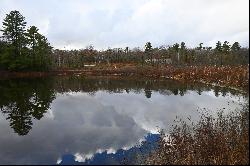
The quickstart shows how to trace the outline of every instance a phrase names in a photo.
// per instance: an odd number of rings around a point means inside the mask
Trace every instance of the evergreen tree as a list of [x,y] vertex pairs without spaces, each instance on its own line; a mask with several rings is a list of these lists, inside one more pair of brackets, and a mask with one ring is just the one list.
[[27,28],[27,32],[26,34],[28,42],[28,44],[31,50],[29,52],[29,57],[31,60],[31,67],[33,68],[35,66],[36,54],[37,46],[38,40],[37,42],[38,34],[39,36],[38,30],[35,26],[31,26],[28,30]]
[[222,52],[222,46],[220,41],[219,40],[216,44],[216,48],[215,48],[217,52]]
[[150,42],[147,42],[145,45],[145,52],[149,52],[152,51],[152,46]]
[[26,35],[27,35],[28,42],[30,49],[30,56],[32,64],[32,67],[39,70],[48,69],[48,68],[50,64],[50,60],[49,56],[51,52],[51,48],[52,48],[48,42],[46,37],[42,35],[38,32],[39,30],[37,27],[33,26],[31,26],[27,31]]
[[199,50],[201,51],[203,47],[202,48],[203,43],[200,43],[198,49]]
[[25,17],[20,14],[20,12],[15,10],[6,15],[6,17],[3,22],[3,29],[1,30],[3,33],[2,39],[0,43],[0,64],[1,68],[5,69],[14,70],[25,70],[29,69],[42,70],[47,69],[51,63],[49,56],[52,48],[49,44],[46,38],[42,35],[38,33],[38,28],[31,26],[26,32],[25,28],[26,24]]
[[226,55],[230,50],[230,46],[228,41],[226,41],[223,43],[222,50]]
[[37,57],[38,65],[36,65],[40,67],[40,69],[45,70],[43,69],[48,70],[50,65],[51,65],[51,59],[50,57],[52,48],[49,43],[46,37],[42,35],[39,34],[37,39],[38,43],[37,51],[36,54],[38,58]]
[[181,50],[185,50],[186,49],[185,42],[181,42],[181,47],[180,48]]
[[236,42],[231,46],[231,50],[234,51],[239,51],[241,47],[239,43],[240,42]]
[[152,50],[153,50],[152,46],[150,42],[147,42],[145,45],[145,53],[147,57],[150,57],[151,64],[152,62]]
[[25,25],[26,27],[25,17],[20,14],[20,12],[15,10],[16,11],[11,11],[10,13],[6,15],[6,17],[3,22],[3,29],[1,30],[3,33],[3,39],[4,37],[6,41],[13,46],[14,50],[14,52],[13,56],[20,56],[22,51],[22,48],[25,47],[26,43],[25,34]]

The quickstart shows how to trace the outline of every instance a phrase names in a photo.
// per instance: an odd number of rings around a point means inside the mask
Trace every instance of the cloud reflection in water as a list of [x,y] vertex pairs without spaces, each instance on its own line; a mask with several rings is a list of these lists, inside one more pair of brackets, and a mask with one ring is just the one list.
[[106,150],[111,153],[115,153],[118,149],[128,149],[134,146],[144,139],[145,134],[157,132],[157,125],[161,128],[169,128],[176,116],[187,116],[191,115],[193,119],[198,118],[196,110],[198,107],[203,108],[208,108],[214,110],[221,108],[233,109],[239,106],[237,103],[230,103],[228,106],[228,101],[233,100],[229,97],[216,97],[210,91],[204,92],[200,95],[193,91],[188,91],[184,96],[176,95],[163,95],[158,92],[153,91],[150,98],[146,98],[142,92],[138,94],[133,92],[127,93],[108,93],[104,91],[97,91],[94,96],[82,92],[62,94],[57,94],[56,99],[52,102],[51,107],[42,119],[34,122],[33,128],[28,135],[21,137],[13,133],[8,123],[2,114],[0,116],[0,158],[1,164],[42,164],[55,163],[61,159],[64,154],[75,154],[76,160],[83,161],[91,157],[98,152],[102,152]]

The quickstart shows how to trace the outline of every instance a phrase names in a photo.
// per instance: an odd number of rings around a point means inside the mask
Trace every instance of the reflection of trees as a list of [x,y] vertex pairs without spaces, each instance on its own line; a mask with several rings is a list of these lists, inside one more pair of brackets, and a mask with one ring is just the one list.
[[202,92],[202,89],[198,88],[197,91],[197,92],[200,96]]
[[25,106],[24,105],[16,104],[12,104],[9,106],[1,108],[2,112],[5,114],[7,114],[7,118],[6,119],[10,121],[10,125],[14,130],[14,131],[20,135],[26,135],[32,127],[31,128],[32,124],[31,115],[30,117],[29,112],[24,109]]
[[80,77],[76,77],[72,76],[70,77],[59,77],[56,80],[55,87],[56,91],[61,93],[73,91],[74,92],[80,92],[94,93],[100,90],[106,91],[109,93],[121,93],[125,90],[128,93],[132,92],[138,94],[143,93],[144,91],[146,97],[151,97],[152,91],[156,91],[164,95],[180,95],[182,96],[186,94],[188,90],[195,91],[200,95],[204,91],[210,91],[212,88],[217,96],[219,91],[223,91],[223,94],[230,93],[228,92],[236,94],[240,92],[235,91],[225,88],[218,88],[220,87],[210,88],[212,87],[207,85],[196,83],[190,84],[179,82],[172,80],[155,80],[143,78],[137,78],[132,79],[124,78],[98,78],[90,77],[92,78]]
[[145,95],[147,98],[151,98],[152,91],[150,90],[153,86],[151,85],[153,85],[153,81],[152,80],[149,80],[145,81],[145,88],[144,89]]
[[52,81],[48,79],[29,79],[23,80],[17,79],[19,80],[8,80],[0,81],[0,109],[7,117],[6,119],[10,121],[10,125],[14,130],[14,131],[20,135],[26,135],[31,130],[32,126],[32,118],[40,120],[49,108],[50,104],[55,97],[54,93]]
[[219,87],[215,87],[214,89],[214,93],[217,98],[219,95],[219,91],[220,93],[219,89],[220,91]]
[[152,91],[148,89],[144,89],[145,93],[145,95],[147,98],[151,98]]
[[180,89],[179,95],[184,96],[185,92],[186,94],[187,89],[181,88]]
[[174,95],[178,95],[179,90],[177,89],[173,89],[173,93]]
[[[72,76],[70,77],[57,77],[53,79],[49,78],[35,79],[26,79],[0,80],[0,108],[2,113],[6,115],[6,119],[10,121],[10,125],[18,135],[25,135],[32,129],[32,119],[34,118],[40,120],[49,108],[51,103],[55,97],[55,92],[61,93],[70,92],[84,92],[93,95],[100,90],[106,91],[109,93],[123,93],[121,92],[131,93],[131,92],[140,94],[144,92],[147,98],[151,98],[152,91],[158,92],[163,95],[185,95],[188,90],[196,91],[199,95],[203,91],[208,91],[212,88],[203,84],[190,84],[178,82],[171,80],[156,80],[140,78],[136,79],[126,78],[111,78],[94,78],[76,77]],[[225,96],[229,91],[229,89],[216,87],[212,89],[217,97],[221,91]],[[235,95],[240,92],[230,90],[230,93]]]

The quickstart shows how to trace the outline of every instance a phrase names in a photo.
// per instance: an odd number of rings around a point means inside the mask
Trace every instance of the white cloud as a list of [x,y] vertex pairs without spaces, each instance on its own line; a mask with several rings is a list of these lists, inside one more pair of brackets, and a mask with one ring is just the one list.
[[62,160],[63,159],[59,158],[56,163],[56,164],[60,164]]
[[208,45],[213,45],[218,40],[222,41],[227,40],[231,42],[238,41],[244,46],[248,46],[249,42],[248,36],[249,34],[249,1],[247,0],[187,0],[139,0],[135,1],[131,0],[74,0],[70,1],[64,0],[46,0],[42,1],[22,0],[0,0],[0,19],[2,20],[5,14],[14,9],[21,11],[26,18],[29,25],[35,25],[46,35],[53,46],[57,48],[83,48],[92,43],[96,48],[119,47],[131,46],[129,47],[143,46],[145,42],[151,41],[154,46],[173,44],[175,42],[185,41],[188,46],[195,46],[202,42]]
[[84,155],[86,154],[77,153],[73,156],[75,156],[75,161],[81,162],[85,162],[85,161],[90,159],[93,158],[94,154],[88,154]]

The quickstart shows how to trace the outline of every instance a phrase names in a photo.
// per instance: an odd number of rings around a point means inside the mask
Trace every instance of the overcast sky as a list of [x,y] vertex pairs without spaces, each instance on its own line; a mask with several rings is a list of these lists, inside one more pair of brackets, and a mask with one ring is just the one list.
[[53,47],[58,48],[74,49],[83,48],[91,44],[98,49],[105,49],[109,47],[143,47],[146,42],[150,41],[154,47],[162,45],[171,45],[177,42],[184,41],[188,47],[196,46],[201,42],[208,46],[213,46],[218,40],[222,41],[226,40],[230,42],[238,41],[241,45],[249,47],[249,0],[39,0],[0,0],[0,25],[2,28],[2,21],[7,13],[13,10],[18,10],[25,16],[28,26],[35,25],[46,36]]

